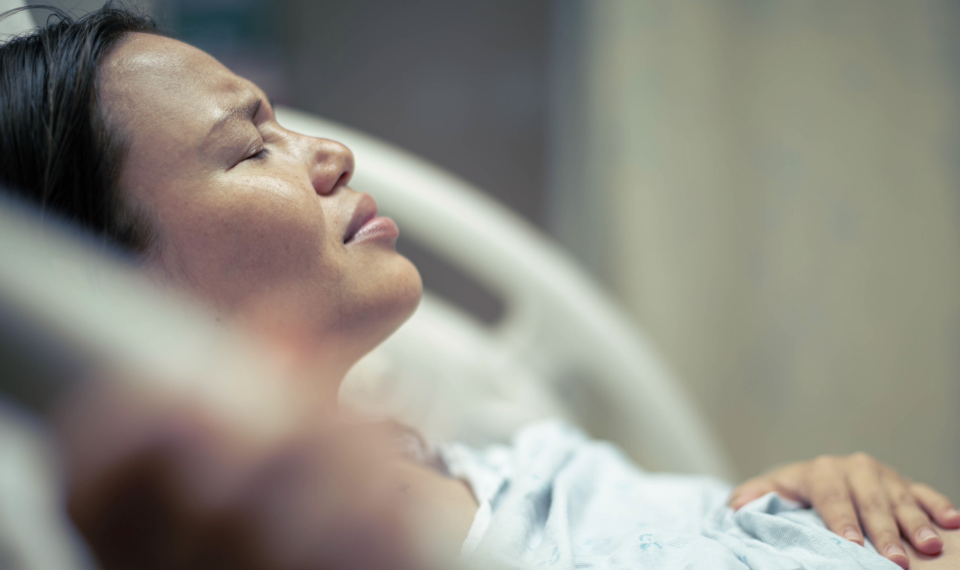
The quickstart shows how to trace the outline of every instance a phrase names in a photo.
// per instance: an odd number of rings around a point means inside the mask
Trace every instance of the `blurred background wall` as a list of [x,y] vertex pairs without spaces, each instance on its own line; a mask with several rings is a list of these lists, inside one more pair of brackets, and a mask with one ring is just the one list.
[[[154,0],[151,8],[168,28],[261,84],[277,100],[353,125],[411,150],[479,185],[559,240],[613,293],[653,340],[720,435],[744,477],[789,460],[863,449],[960,500],[960,49],[960,8],[949,0],[713,0],[410,0]],[[411,243],[400,244],[423,267],[426,284],[483,313],[483,297]],[[67,7],[97,5],[99,0],[61,0]]]
[[551,231],[602,278],[652,336],[718,430],[744,476],[790,458],[863,449],[960,499],[960,272],[960,42],[960,11],[948,1],[670,2],[624,0],[568,5],[570,36],[578,38],[565,67],[575,90],[559,108],[548,223]]

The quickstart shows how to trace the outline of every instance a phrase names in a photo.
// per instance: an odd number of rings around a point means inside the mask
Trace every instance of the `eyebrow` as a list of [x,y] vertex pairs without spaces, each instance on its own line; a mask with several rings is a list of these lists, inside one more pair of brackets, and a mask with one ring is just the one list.
[[227,110],[217,121],[211,128],[207,136],[207,140],[218,131],[223,129],[229,123],[237,120],[248,121],[252,121],[263,105],[263,99],[259,98],[247,103],[235,106]]

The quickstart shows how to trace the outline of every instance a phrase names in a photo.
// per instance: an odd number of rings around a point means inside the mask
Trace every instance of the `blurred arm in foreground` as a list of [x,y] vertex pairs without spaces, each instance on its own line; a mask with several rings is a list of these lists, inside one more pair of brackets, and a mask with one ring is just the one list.
[[248,569],[425,568],[415,560],[408,533],[410,509],[395,470],[383,468],[390,463],[385,432],[355,427],[325,417],[308,404],[290,408],[291,417],[283,428],[267,435],[182,394],[163,397],[130,381],[101,380],[84,383],[57,404],[52,415],[66,465],[70,515],[106,570],[132,567],[150,569],[230,567]]
[[338,414],[312,379],[323,367],[281,346],[243,335],[239,327],[217,324],[199,305],[158,289],[132,269],[91,249],[83,238],[62,233],[56,224],[40,225],[31,212],[0,202],[0,352],[3,371],[0,389],[10,398],[50,419],[63,462],[70,514],[105,569],[137,567],[147,569],[232,567],[245,569],[430,568],[436,549],[419,547],[424,537],[444,543],[444,528],[457,528],[432,507],[451,498],[442,481],[397,453],[389,426],[349,421]]

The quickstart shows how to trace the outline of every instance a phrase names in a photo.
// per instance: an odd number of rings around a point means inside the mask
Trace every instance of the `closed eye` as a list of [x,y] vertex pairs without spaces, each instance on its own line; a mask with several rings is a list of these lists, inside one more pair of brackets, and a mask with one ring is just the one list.
[[266,147],[262,147],[260,151],[252,155],[245,158],[244,160],[261,160],[265,158],[269,155],[269,151]]

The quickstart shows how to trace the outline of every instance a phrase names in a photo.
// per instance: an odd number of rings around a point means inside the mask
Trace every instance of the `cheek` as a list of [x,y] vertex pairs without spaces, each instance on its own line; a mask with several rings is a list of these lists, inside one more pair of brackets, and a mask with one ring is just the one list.
[[240,189],[229,199],[189,209],[190,214],[178,216],[179,223],[164,228],[165,248],[175,255],[173,271],[181,270],[189,284],[200,290],[201,294],[228,311],[235,311],[246,305],[263,303],[262,297],[276,295],[282,290],[286,296],[299,297],[307,293],[306,289],[334,290],[339,282],[340,264],[337,248],[325,238],[324,220],[318,202],[298,201],[288,195],[256,189]]

